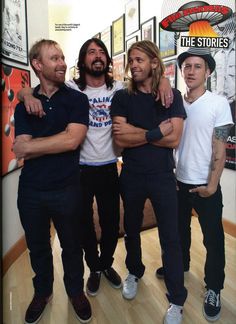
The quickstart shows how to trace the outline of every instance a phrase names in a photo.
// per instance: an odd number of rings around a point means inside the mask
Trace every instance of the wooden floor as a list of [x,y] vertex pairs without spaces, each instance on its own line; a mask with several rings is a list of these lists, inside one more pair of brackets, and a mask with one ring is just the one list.
[[[163,280],[157,280],[154,274],[156,269],[160,264],[160,248],[156,229],[152,229],[142,233],[143,261],[146,266],[146,272],[139,284],[138,293],[135,299],[131,301],[124,300],[121,294],[121,290],[113,289],[103,276],[99,293],[96,297],[89,297],[92,305],[93,315],[92,324],[161,324],[168,305],[165,295],[165,286]],[[32,272],[29,263],[28,252],[25,252],[11,267],[3,278],[3,324],[22,324],[25,311],[31,299],[33,293],[31,280],[32,276]],[[188,298],[185,304],[183,324],[202,324],[207,323],[202,316],[202,303],[204,291],[203,274],[203,268],[205,256],[205,252],[202,243],[202,237],[196,217],[193,217],[192,224],[192,229],[193,233],[191,255],[192,259],[190,272],[185,275],[185,284],[188,289]],[[64,288],[62,277],[63,273],[60,256],[60,249],[57,237],[56,235],[53,240],[53,247],[55,270],[54,297],[52,301],[48,306],[40,323],[43,324],[74,324],[79,322],[76,319],[70,303],[67,298]],[[227,257],[225,288],[222,292],[222,312],[221,319],[216,323],[223,324],[236,324],[236,239],[231,236],[226,234],[226,259]],[[120,239],[118,245],[115,255],[114,268],[119,272],[123,279],[126,277],[127,273],[124,263],[125,251],[123,239]],[[88,270],[86,266],[85,275],[85,282],[88,276]]]

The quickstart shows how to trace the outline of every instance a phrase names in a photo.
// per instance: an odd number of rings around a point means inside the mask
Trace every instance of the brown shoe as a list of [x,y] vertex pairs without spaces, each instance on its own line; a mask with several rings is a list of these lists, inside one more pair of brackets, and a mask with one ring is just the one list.
[[25,317],[25,324],[36,324],[41,318],[47,305],[52,298],[52,295],[48,297],[43,297],[37,296],[35,295],[32,300],[26,312]]
[[121,278],[117,272],[111,267],[103,271],[103,273],[106,278],[109,282],[113,288],[119,289],[122,285],[122,281]]
[[100,286],[101,272],[99,271],[95,272],[90,272],[89,278],[88,278],[86,286],[86,290],[88,294],[88,295],[92,296],[96,296],[98,292]]
[[72,305],[76,314],[76,316],[81,323],[87,323],[91,320],[92,316],[92,313],[90,303],[86,296],[85,296],[84,292],[83,292],[78,295],[74,297],[70,298]]

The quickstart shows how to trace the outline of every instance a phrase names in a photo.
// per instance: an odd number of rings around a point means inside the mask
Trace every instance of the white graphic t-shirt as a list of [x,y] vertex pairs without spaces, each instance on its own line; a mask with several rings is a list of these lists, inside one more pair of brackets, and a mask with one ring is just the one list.
[[[125,87],[121,81],[114,81],[112,89],[107,89],[106,83],[102,86],[97,88],[93,87],[87,86],[83,92],[88,96],[89,101],[90,105],[89,118],[89,128],[84,142],[81,147],[80,158],[80,164],[93,165],[101,165],[109,163],[116,162],[119,154],[116,148],[112,139],[112,120],[110,115],[111,101],[116,91]],[[76,83],[72,80],[65,83],[70,87],[79,91],[80,91]]]

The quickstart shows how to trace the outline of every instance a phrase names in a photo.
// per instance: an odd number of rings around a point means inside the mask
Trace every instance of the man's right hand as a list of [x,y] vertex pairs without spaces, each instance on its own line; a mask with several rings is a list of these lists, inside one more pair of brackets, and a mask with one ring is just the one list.
[[166,136],[170,134],[173,130],[173,125],[170,119],[168,119],[163,121],[159,124],[159,126],[160,130],[164,137],[165,136]]
[[36,98],[31,94],[25,94],[23,97],[24,104],[27,112],[30,114],[32,114],[37,116],[41,118],[42,117],[47,114],[44,111],[40,100]]

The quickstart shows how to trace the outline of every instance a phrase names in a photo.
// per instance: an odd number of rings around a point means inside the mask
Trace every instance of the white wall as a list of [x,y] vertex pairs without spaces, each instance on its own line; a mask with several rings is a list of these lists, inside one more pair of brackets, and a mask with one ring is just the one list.
[[[40,5],[36,6],[34,0],[27,1],[28,11],[28,28],[29,48],[38,38],[52,38],[59,42],[64,51],[68,67],[73,66],[78,55],[79,50],[84,41],[111,25],[113,21],[120,17],[124,12],[126,0],[102,0],[98,1],[90,0],[41,0]],[[3,195],[3,216],[2,220],[3,224],[3,256],[12,247],[23,234],[19,219],[16,203],[18,179],[20,171],[18,170],[4,177],[2,189]],[[140,0],[141,6],[141,23],[156,15],[157,19],[157,28],[156,32],[158,45],[158,22],[167,15],[177,9],[187,1],[179,0],[175,2],[171,0]],[[221,182],[224,198],[224,210],[223,217],[228,220],[236,224],[236,214],[235,197],[236,189],[235,180],[236,172],[228,169],[224,169]],[[60,23],[71,23],[80,24],[80,27],[72,32],[55,32],[55,24],[58,18],[53,14],[60,12]],[[232,0],[218,0],[216,4],[223,4],[233,7]],[[32,71],[31,76],[32,85],[36,85],[39,82]],[[180,80],[180,76],[178,76],[178,87],[184,91],[184,87]],[[213,0],[208,0],[209,4],[215,3]]]

